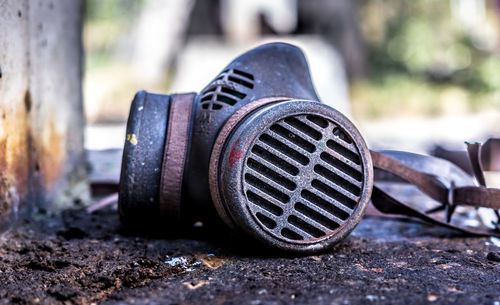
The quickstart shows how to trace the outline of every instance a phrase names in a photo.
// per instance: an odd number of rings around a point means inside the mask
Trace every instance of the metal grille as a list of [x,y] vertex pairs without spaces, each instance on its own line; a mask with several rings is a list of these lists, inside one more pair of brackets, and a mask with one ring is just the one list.
[[260,225],[271,234],[282,240],[303,243],[311,243],[327,237],[343,226],[355,209],[360,199],[363,187],[363,168],[358,149],[345,131],[333,122],[318,116],[311,115],[290,116],[277,122],[260,134],[247,157],[243,173],[244,178],[243,188],[247,198],[247,206]]
[[253,89],[254,85],[254,75],[235,69],[225,70],[219,74],[219,75],[206,90],[201,93],[201,108],[207,110],[220,110],[224,105],[233,106],[239,101],[248,95],[241,91],[246,91],[249,89]]

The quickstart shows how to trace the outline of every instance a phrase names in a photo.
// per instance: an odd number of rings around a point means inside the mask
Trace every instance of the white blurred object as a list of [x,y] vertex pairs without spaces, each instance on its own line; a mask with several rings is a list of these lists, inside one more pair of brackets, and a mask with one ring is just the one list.
[[486,17],[486,7],[485,0],[450,0],[450,4],[453,16],[457,18],[461,21],[465,28],[472,28],[476,27],[483,22]]
[[479,207],[481,208],[478,208],[477,212],[481,221],[485,226],[489,228],[493,229],[496,227],[492,224],[497,221],[497,218],[493,210],[489,208],[485,208]]
[[175,55],[183,41],[183,36],[189,23],[188,20],[195,0],[147,0],[135,27],[135,35],[132,58],[132,63],[137,73],[145,84],[153,84],[163,80],[167,66]]
[[465,149],[463,141],[480,141],[493,135],[500,134],[500,112],[492,110],[491,111],[472,114],[456,115],[451,115],[436,117],[409,117],[387,118],[380,120],[372,121],[362,120],[358,126],[369,146],[375,149],[386,149],[405,150],[420,153],[426,153],[428,149],[437,143],[458,149]]
[[500,247],[500,238],[494,237],[490,237],[490,242],[492,243],[488,243],[487,241],[487,245],[491,244],[497,247]]
[[255,0],[251,1],[245,0],[221,0],[221,19],[223,30],[230,40],[234,42],[242,42],[256,39],[259,35],[260,31],[260,16],[264,16],[267,22],[271,28],[279,34],[289,33],[294,30],[297,24],[297,0]]
[[346,115],[350,116],[348,85],[341,56],[334,47],[325,42],[318,36],[297,36],[293,37],[269,37],[250,43],[222,43],[213,37],[196,37],[188,41],[183,51],[179,54],[177,66],[178,70],[170,90],[172,92],[181,92],[200,91],[231,61],[241,54],[261,44],[273,42],[286,42],[300,47],[304,52],[309,64],[312,77],[317,93],[323,103],[328,104]]
[[497,41],[495,25],[488,22],[487,13],[487,7],[486,0],[450,0],[450,6],[452,15],[462,26],[464,30],[470,37],[474,45],[478,48],[491,51],[495,48]]
[[119,124],[87,124],[85,127],[85,143],[84,148],[90,150],[100,150],[117,148],[122,149],[125,142],[125,138],[126,126],[124,122]]

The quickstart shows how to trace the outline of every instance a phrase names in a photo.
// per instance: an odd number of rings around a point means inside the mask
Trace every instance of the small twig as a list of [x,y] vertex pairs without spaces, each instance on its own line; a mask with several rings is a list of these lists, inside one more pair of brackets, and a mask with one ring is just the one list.
[[118,202],[118,193],[114,193],[112,194],[107,196],[100,200],[96,203],[87,208],[86,212],[90,214],[105,207],[110,205],[115,204]]

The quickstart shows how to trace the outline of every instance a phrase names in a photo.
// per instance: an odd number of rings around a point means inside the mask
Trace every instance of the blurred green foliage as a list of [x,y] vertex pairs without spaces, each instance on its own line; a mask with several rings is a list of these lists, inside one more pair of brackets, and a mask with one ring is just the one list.
[[124,18],[131,18],[139,13],[138,12],[144,1],[142,0],[85,0],[85,14],[87,21],[100,21],[105,20],[118,21]]
[[[453,5],[462,0],[358,0],[359,20],[365,43],[369,72],[366,79],[354,83],[351,87],[354,115],[363,118],[372,118],[407,115],[438,115],[452,113],[456,114],[493,109],[500,110],[500,69],[499,42],[500,34],[499,9],[492,0],[484,0],[487,5],[485,13],[477,17],[481,24],[475,28],[465,25],[453,9]],[[98,71],[125,64],[119,55],[127,51],[127,45],[123,43],[125,37],[133,35],[132,22],[137,19],[146,0],[85,0],[85,11],[84,42],[86,53],[86,72]],[[471,11],[469,17],[474,17],[475,13]],[[474,2],[483,0],[468,0]]]
[[458,1],[428,0],[360,0],[360,21],[366,45],[370,70],[368,79],[353,86],[353,97],[356,103],[355,110],[360,116],[376,117],[396,114],[391,108],[399,109],[399,114],[418,114],[435,115],[457,111],[452,103],[443,104],[443,92],[462,91],[460,100],[462,112],[477,111],[490,107],[499,107],[498,94],[500,87],[500,59],[497,52],[498,36],[498,11],[491,1],[487,1],[486,13],[479,20],[485,24],[477,29],[466,26],[453,10],[452,3]]
[[144,0],[85,0],[85,16],[84,33],[83,37],[86,54],[86,71],[90,70],[104,68],[113,62],[112,58],[116,53],[120,51],[118,47],[120,41],[127,32],[130,32],[130,28],[134,19],[140,12]]

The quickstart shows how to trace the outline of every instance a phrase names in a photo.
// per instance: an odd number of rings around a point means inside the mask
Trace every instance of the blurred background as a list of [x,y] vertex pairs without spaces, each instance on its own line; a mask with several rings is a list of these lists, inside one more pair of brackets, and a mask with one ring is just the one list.
[[133,95],[140,89],[162,93],[200,91],[234,58],[243,52],[264,42],[283,41],[301,46],[308,59],[316,88],[322,101],[342,111],[355,122],[371,147],[401,149],[425,152],[438,142],[453,148],[463,148],[463,140],[480,141],[489,136],[500,136],[500,0],[253,0],[86,0],[84,33],[85,61],[84,97],[87,122],[86,147],[90,149],[121,147],[124,141],[125,123]]

